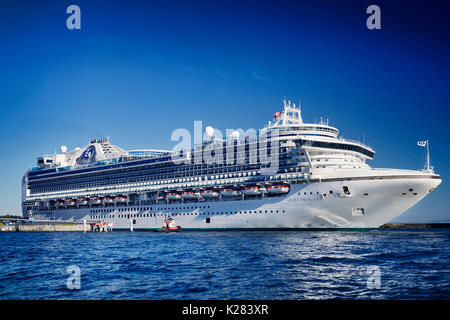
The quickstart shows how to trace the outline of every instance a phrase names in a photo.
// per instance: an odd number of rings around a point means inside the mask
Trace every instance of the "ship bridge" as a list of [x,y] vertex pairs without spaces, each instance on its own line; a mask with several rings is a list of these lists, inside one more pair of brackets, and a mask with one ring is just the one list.
[[375,152],[373,149],[359,142],[338,137],[339,131],[338,129],[329,125],[328,120],[325,122],[321,119],[320,123],[304,123],[301,114],[301,107],[297,106],[289,101],[284,100],[284,107],[283,112],[274,112],[274,123],[270,122],[261,130],[261,134],[269,134],[281,142],[282,152],[289,151],[291,155],[298,153],[297,159],[300,159],[300,165],[306,166],[315,171],[322,170],[352,168],[368,168],[369,166],[364,161],[373,159]]
[[277,129],[279,136],[291,136],[295,135],[312,136],[322,136],[334,138],[337,138],[339,131],[338,129],[328,125],[328,120],[326,123],[322,121],[318,124],[312,124],[304,123],[302,119],[300,106],[297,106],[289,101],[284,100],[284,110],[281,112],[274,112],[274,124],[270,120],[267,126],[261,132],[268,131],[268,132]]

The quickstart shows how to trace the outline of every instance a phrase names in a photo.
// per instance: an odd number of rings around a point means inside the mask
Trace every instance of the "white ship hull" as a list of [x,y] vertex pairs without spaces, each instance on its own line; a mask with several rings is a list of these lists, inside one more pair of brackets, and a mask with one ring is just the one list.
[[[364,177],[354,178],[350,181],[330,181],[324,180],[301,184],[291,184],[289,194],[277,197],[266,197],[255,200],[238,200],[206,201],[157,205],[149,205],[126,207],[120,206],[54,210],[48,213],[34,216],[35,219],[52,219],[76,221],[85,219],[89,222],[102,222],[112,223],[114,229],[129,229],[132,222],[134,229],[159,229],[166,217],[173,217],[183,230],[190,229],[280,229],[377,228],[403,213],[422,199],[442,182],[438,175],[410,174],[402,176],[379,175],[375,178]],[[344,184],[351,191],[350,197],[335,190],[342,190]]]

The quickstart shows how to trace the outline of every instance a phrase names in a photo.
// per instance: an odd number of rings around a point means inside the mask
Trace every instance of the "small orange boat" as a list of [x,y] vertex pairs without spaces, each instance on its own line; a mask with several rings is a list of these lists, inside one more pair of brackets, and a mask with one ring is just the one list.
[[156,232],[179,232],[181,231],[181,227],[180,226],[176,226],[174,221],[173,218],[168,218],[168,219],[163,221],[163,225],[161,229],[155,230],[153,231]]

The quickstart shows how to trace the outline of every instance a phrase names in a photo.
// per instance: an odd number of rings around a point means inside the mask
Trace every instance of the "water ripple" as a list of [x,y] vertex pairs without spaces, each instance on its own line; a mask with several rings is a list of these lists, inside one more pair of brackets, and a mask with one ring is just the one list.
[[[450,299],[450,272],[448,265],[450,254],[450,230],[428,231],[376,231],[368,232],[186,232],[168,235],[149,232],[78,233],[0,233],[0,240],[2,244],[2,259],[0,265],[0,299]],[[81,268],[81,290],[70,290],[66,284],[68,277],[67,268],[73,264]],[[379,268],[380,289],[369,288],[368,281],[373,267]]]

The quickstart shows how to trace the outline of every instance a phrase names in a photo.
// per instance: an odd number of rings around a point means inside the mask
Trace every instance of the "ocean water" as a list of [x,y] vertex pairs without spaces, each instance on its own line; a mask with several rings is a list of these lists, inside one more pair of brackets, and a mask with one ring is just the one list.
[[[375,230],[362,232],[352,231],[281,231],[184,232],[169,234],[146,232],[79,233],[75,232],[6,232],[0,233],[1,252],[0,257],[0,299],[181,299],[450,299],[450,229],[414,230]],[[68,289],[76,275],[66,272],[71,265],[80,269],[79,289]]]

